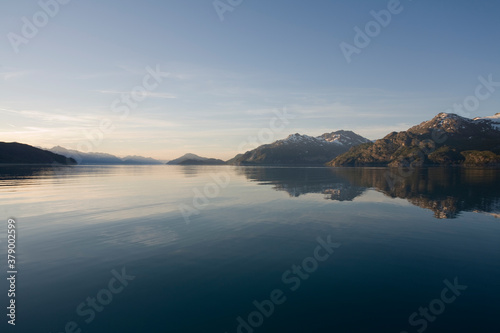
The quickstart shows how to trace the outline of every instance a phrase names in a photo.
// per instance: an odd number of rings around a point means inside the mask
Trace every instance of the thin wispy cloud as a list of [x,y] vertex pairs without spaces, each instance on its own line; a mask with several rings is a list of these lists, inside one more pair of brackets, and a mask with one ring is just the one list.
[[105,78],[109,78],[119,76],[123,76],[124,74],[123,72],[117,71],[111,71],[107,72],[100,72],[92,73],[77,75],[75,78],[79,80],[98,79]]
[[8,113],[20,116],[27,119],[36,120],[50,123],[55,124],[53,123],[71,124],[78,123],[83,124],[88,123],[95,119],[93,115],[84,114],[76,116],[74,115],[60,114],[52,112],[45,112],[34,110],[14,110],[10,109],[0,108],[0,112]]
[[[436,7],[423,30],[416,31],[410,22],[421,19],[421,11],[405,12],[407,19],[396,29],[391,26],[383,38],[374,39],[369,48],[348,65],[338,47],[341,39],[352,35],[353,26],[359,23],[342,14],[347,8],[339,2],[323,2],[310,9],[319,15],[305,15],[299,2],[284,13],[274,2],[265,7],[248,1],[230,25],[222,24],[202,10],[198,11],[186,2],[156,2],[136,12],[129,6],[118,6],[103,1],[78,3],[84,12],[118,14],[89,24],[78,16],[78,11],[67,10],[24,49],[20,55],[5,49],[0,50],[2,61],[0,68],[0,134],[6,139],[29,138],[31,143],[54,141],[54,145],[81,140],[85,131],[100,130],[100,122],[106,118],[113,122],[114,132],[105,134],[101,151],[154,148],[158,152],[178,151],[188,147],[209,147],[215,152],[214,157],[267,127],[276,110],[285,110],[296,117],[282,133],[284,138],[291,133],[315,135],[340,129],[350,129],[374,140],[394,130],[404,129],[405,124],[418,124],[449,108],[475,92],[478,76],[486,77],[492,72],[494,82],[500,82],[498,54],[490,41],[495,39],[495,29],[483,29],[485,21],[497,26],[493,11],[462,2],[454,9],[473,20],[467,26],[451,20],[449,30],[462,38],[445,38],[448,47],[436,49],[436,45],[443,45],[443,35],[432,33],[440,30],[448,9]],[[112,106],[114,101],[141,84],[148,73],[148,67],[162,77],[156,90],[143,93],[144,101]],[[500,107],[500,95],[497,90],[477,111],[477,115],[493,115]],[[18,17],[23,5],[17,1],[0,13],[4,23],[14,14]],[[248,19],[264,10],[272,10],[275,20],[264,20]],[[416,48],[402,48],[398,41],[410,35]],[[137,24],[124,24],[113,21],[134,16]],[[353,7],[362,6],[373,7],[367,0]],[[249,15],[247,19],[235,20],[238,15]],[[130,106],[126,116],[119,112]],[[287,22],[286,29],[276,22]],[[119,146],[118,141],[126,141],[127,145]],[[464,49],[464,43],[475,46]],[[12,131],[28,131],[12,135]],[[188,17],[176,15],[191,13]],[[43,128],[45,132],[32,129]],[[370,12],[364,9],[359,14]],[[485,38],[474,38],[480,34]]]
[[[169,93],[165,93],[148,91],[144,91],[140,93],[143,97],[147,98],[170,99],[175,99],[178,97],[173,94]],[[104,94],[120,95],[125,94],[129,94],[132,92],[128,91],[124,91],[106,90],[98,90],[99,93]]]
[[0,69],[0,78],[5,81],[18,78],[23,77],[29,74],[29,71],[23,70],[10,70]]

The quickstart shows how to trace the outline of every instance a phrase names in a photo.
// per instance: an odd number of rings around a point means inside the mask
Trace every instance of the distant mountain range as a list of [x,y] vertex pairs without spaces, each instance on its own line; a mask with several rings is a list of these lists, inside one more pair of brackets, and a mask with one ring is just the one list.
[[218,159],[202,157],[191,153],[188,153],[176,159],[172,160],[167,163],[167,165],[222,165],[226,164],[226,162],[222,160]]
[[103,153],[85,153],[74,150],[67,149],[59,146],[57,146],[48,150],[51,152],[71,158],[75,160],[81,165],[157,165],[164,164],[163,162],[155,159],[146,157],[138,156],[129,156],[122,158],[109,154]]
[[330,166],[388,166],[392,167],[407,166],[454,165],[477,166],[500,165],[500,112],[492,117],[468,119],[454,114],[440,113],[431,120],[422,123],[402,132],[393,132],[379,140],[357,146],[326,164]]
[[19,143],[8,143],[0,142],[0,164],[50,164],[73,165],[78,164],[75,160],[67,157],[28,145]]
[[236,156],[227,162],[228,164],[241,165],[321,165],[346,152],[351,148],[371,141],[351,131],[338,131],[330,133],[326,133],[320,136],[316,137],[309,136],[296,133],[289,136],[285,139],[276,141],[270,144],[262,145],[255,149]]
[[[500,113],[490,117],[469,119],[454,114],[440,113],[432,119],[401,132],[393,132],[380,139],[373,142],[351,131],[340,130],[315,137],[296,133],[290,135],[285,139],[262,145],[254,149],[238,155],[227,161],[190,154],[186,154],[167,163],[169,165],[322,165],[338,167],[353,166],[387,166],[391,167],[410,166],[494,166],[500,166]],[[122,158],[109,154],[101,153],[84,153],[57,146],[50,149],[48,151],[17,143],[0,143],[0,163],[48,163],[95,165],[160,165],[165,163],[152,158],[137,156],[129,156]]]

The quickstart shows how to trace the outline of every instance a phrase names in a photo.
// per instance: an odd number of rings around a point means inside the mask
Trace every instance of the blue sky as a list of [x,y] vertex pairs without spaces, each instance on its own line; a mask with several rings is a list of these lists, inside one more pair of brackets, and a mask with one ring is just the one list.
[[[339,45],[344,42],[354,45],[355,26],[364,30],[367,23],[374,20],[370,12],[387,9],[389,1],[345,1],[245,0],[224,13],[222,22],[211,0],[134,1],[130,0],[82,1],[73,0],[59,6],[57,13],[41,24],[37,33],[20,44],[16,53],[9,36],[23,36],[24,16],[33,24],[33,16],[42,10],[37,0],[4,0],[0,8],[0,141],[16,141],[43,147],[61,146],[124,155],[144,155],[169,160],[187,152],[226,159],[235,155],[242,143],[267,128],[276,111],[285,109],[294,117],[283,130],[272,132],[276,140],[296,132],[313,135],[340,129],[352,130],[371,139],[377,139],[392,131],[402,130],[428,119],[473,95],[480,76],[500,82],[500,45],[498,41],[500,4],[496,1],[462,1],[400,0],[399,14],[392,14],[391,21],[347,62]],[[158,87],[145,93],[144,98],[123,117],[112,108],[114,101],[142,83],[148,68],[161,68],[163,77]],[[492,115],[500,111],[500,87],[469,113],[471,117]],[[102,130],[103,120],[113,130]],[[45,4],[57,0],[41,0]]]

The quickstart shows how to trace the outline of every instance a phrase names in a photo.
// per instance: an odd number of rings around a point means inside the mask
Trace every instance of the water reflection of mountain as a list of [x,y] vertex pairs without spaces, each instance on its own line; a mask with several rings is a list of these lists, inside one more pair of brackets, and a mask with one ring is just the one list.
[[243,167],[236,169],[238,173],[244,174],[249,179],[263,185],[272,185],[275,190],[287,192],[291,197],[297,197],[309,193],[317,193],[324,194],[326,199],[341,201],[351,201],[365,191],[367,187],[356,186],[344,177],[334,172],[329,168],[291,168]]
[[274,189],[281,191],[286,191],[292,196],[296,197],[308,193],[322,193],[329,199],[342,201],[347,200],[353,200],[370,187],[392,198],[402,198],[417,206],[432,210],[436,218],[456,218],[462,211],[488,213],[496,217],[500,214],[500,170],[490,169],[428,168],[415,170],[406,174],[400,174],[397,169],[374,168],[243,168],[239,170],[249,179],[260,183],[273,185]]
[[6,165],[2,165],[0,168],[0,186],[15,186],[32,182],[33,178],[53,172],[50,166],[24,165],[18,165],[12,166]]
[[72,177],[80,175],[86,175],[90,173],[103,175],[109,172],[110,168],[106,166],[94,166],[90,167],[74,166],[63,166],[55,164],[53,165],[0,165],[0,186],[14,186],[39,184],[41,179],[49,178],[51,179]]
[[455,218],[461,211],[495,213],[500,212],[500,175],[499,170],[489,169],[443,168],[428,168],[420,169],[402,176],[397,169],[361,169],[356,168],[339,170],[356,186],[370,186],[393,198],[402,198],[417,206],[432,210],[437,218]]

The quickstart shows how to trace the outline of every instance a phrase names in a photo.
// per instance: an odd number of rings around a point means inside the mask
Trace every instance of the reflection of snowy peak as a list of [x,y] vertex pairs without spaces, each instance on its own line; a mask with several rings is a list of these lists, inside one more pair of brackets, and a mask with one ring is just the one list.
[[[325,199],[337,201],[348,201],[352,200],[369,190],[375,190],[392,199],[397,198],[404,199],[413,205],[433,211],[436,218],[441,219],[457,218],[463,212],[476,212],[500,218],[500,174],[495,169],[459,168],[426,168],[418,169],[402,178],[398,169],[372,168],[326,168],[246,167],[248,168],[235,168],[248,179],[264,186],[270,186],[277,191],[285,191],[292,197],[298,197],[309,193],[322,194]],[[372,200],[368,196],[365,200]]]

